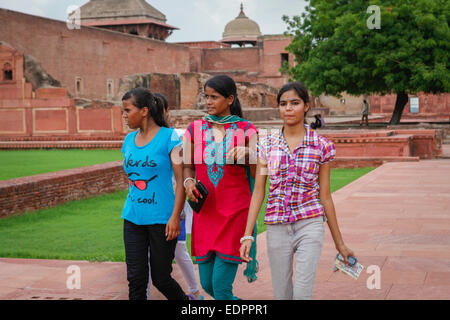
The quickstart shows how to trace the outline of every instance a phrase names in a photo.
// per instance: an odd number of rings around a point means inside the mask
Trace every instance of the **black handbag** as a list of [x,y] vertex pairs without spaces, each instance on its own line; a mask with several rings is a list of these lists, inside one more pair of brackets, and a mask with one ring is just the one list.
[[202,198],[199,197],[197,198],[198,202],[194,202],[190,200],[188,200],[188,202],[192,209],[198,214],[200,211],[206,199],[209,192],[208,191],[206,187],[199,181],[198,181],[196,185],[196,188],[198,191],[202,196]]

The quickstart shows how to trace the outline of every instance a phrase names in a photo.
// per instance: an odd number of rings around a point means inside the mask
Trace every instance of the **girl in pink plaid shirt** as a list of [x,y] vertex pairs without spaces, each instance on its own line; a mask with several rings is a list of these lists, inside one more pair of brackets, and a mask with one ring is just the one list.
[[[324,238],[324,222],[327,221],[336,247],[348,265],[348,256],[354,256],[354,252],[345,245],[337,222],[335,210],[330,190],[330,163],[335,157],[335,147],[333,143],[318,134],[305,124],[305,117],[310,107],[307,89],[299,82],[292,82],[283,86],[279,92],[277,98],[281,116],[284,121],[283,128],[270,133],[260,139],[258,143],[258,159],[254,190],[251,200],[246,228],[240,251],[241,257],[244,261],[250,261],[249,252],[253,240],[252,233],[260,209],[264,199],[267,175],[270,179],[270,188],[266,207],[265,220],[267,227],[267,248],[271,267],[272,281],[275,299],[285,300],[298,299],[312,299],[313,287]],[[295,282],[292,281],[294,256],[296,260]]]

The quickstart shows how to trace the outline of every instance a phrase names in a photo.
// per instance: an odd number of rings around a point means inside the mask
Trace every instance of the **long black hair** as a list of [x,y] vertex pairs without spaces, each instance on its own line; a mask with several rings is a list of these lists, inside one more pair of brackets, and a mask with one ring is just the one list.
[[206,82],[204,88],[208,87],[213,89],[224,97],[227,98],[233,95],[234,99],[233,103],[230,107],[230,113],[237,116],[242,118],[242,111],[241,107],[240,102],[237,96],[237,88],[235,83],[233,79],[226,75],[216,75],[210,79]]
[[[303,101],[305,106],[306,106],[306,104],[310,102],[309,95],[308,91],[304,84],[295,81],[293,82],[289,82],[284,85],[279,91],[277,97],[277,101],[278,105],[280,104],[280,100],[282,95],[286,92],[291,90],[295,90],[298,95]],[[305,120],[305,124],[306,122],[306,116],[307,112],[305,112],[304,114]]]
[[149,89],[140,87],[129,90],[122,98],[122,101],[129,100],[131,97],[134,101],[133,105],[140,109],[147,107],[149,111],[150,116],[158,126],[163,127],[168,127],[168,126],[164,118],[164,108],[162,99],[157,98],[151,93]]

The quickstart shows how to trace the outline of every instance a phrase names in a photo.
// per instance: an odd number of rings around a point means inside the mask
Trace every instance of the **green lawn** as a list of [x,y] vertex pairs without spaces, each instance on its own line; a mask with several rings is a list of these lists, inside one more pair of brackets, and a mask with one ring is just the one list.
[[[124,253],[121,212],[126,195],[126,191],[120,191],[112,194],[100,196],[80,201],[74,201],[52,208],[3,219],[0,219],[0,257],[32,258],[101,261],[124,261]],[[372,170],[374,168],[363,168],[359,169],[332,169],[331,174],[331,180],[332,192],[340,188]],[[266,229],[263,220],[264,214],[260,214],[258,220],[258,232],[262,232]]]
[[124,253],[122,237],[122,226],[121,211],[127,191],[120,191],[112,194],[104,195],[78,201],[69,202],[55,207],[0,220],[0,256],[4,257],[82,260],[117,261],[124,261]]
[[338,190],[353,181],[375,169],[376,168],[370,167],[366,167],[364,168],[348,169],[346,168],[332,169],[330,175],[330,187],[332,193]]
[[122,154],[120,150],[87,150],[73,149],[65,150],[52,149],[48,150],[4,150],[0,151],[0,180],[4,180],[57,171],[104,163],[118,160],[122,160]]

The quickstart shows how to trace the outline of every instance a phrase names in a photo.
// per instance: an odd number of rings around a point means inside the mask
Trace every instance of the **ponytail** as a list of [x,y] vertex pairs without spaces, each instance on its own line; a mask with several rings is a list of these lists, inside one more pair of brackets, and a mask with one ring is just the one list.
[[168,110],[168,101],[166,97],[161,93],[157,92],[154,92],[153,95],[158,101],[159,99],[159,103],[161,103],[163,107],[163,109],[166,113]]
[[150,108],[150,114],[153,119],[158,126],[163,127],[168,127],[168,125],[166,122],[164,115],[164,103],[162,99],[158,97],[154,97],[155,106]]
[[231,115],[235,115],[241,118],[242,118],[242,109],[240,103],[240,102],[237,96],[234,96],[234,100],[230,108],[230,111]]

